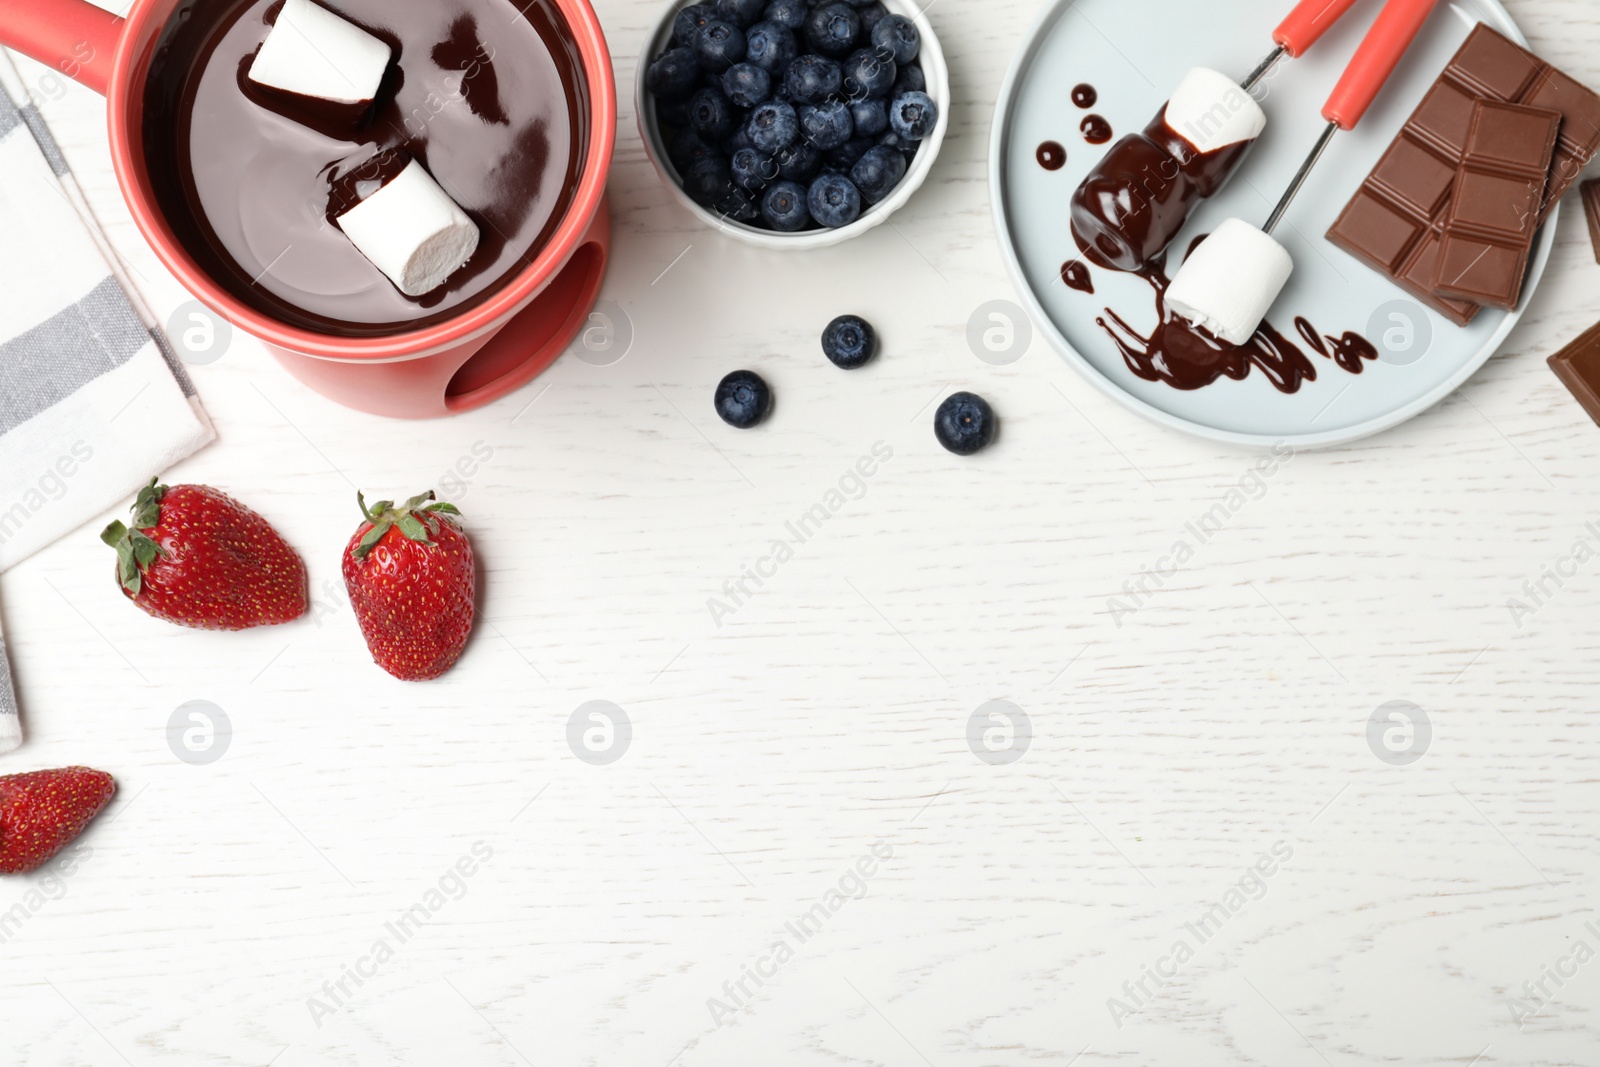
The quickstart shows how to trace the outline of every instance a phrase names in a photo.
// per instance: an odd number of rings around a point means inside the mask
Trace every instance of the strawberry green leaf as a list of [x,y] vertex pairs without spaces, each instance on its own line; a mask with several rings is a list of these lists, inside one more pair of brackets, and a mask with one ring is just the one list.
[[116,546],[118,561],[118,572],[119,582],[131,593],[137,597],[142,588],[142,577],[135,560],[133,546],[129,540],[121,540]]
[[133,513],[132,525],[136,529],[146,529],[157,525],[160,520],[160,503],[168,488],[158,483],[158,479],[152,478],[148,485],[141,488],[131,509]]
[[391,527],[389,522],[380,522],[372,527],[361,539],[354,551],[355,558],[359,561],[364,560],[373,547],[381,540]]
[[432,544],[427,530],[414,514],[408,511],[400,515],[397,524],[402,533],[408,538],[414,541],[426,544]]

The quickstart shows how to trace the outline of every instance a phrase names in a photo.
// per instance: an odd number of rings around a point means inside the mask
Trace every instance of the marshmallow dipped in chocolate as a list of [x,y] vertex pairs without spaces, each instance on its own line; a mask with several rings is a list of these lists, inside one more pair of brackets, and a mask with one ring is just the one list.
[[[195,7],[189,18],[171,23],[146,83],[143,141],[159,205],[178,237],[206,273],[246,304],[291,325],[340,336],[381,336],[442,321],[490,297],[504,282],[531,265],[565,215],[579,185],[587,127],[588,92],[571,32],[552,0],[535,0],[521,17],[510,0],[453,0],[445,4],[396,4],[381,0],[297,0],[379,45],[382,75],[374,92],[358,55],[317,40],[312,54],[327,68],[321,86],[294,80],[316,63],[276,64],[268,47],[292,0],[242,0]],[[364,217],[355,228],[378,241],[357,242],[349,222]]]
[[[1246,343],[1234,345],[1171,312],[1167,305],[1167,251],[1197,206],[1220,191],[1244,159],[1265,125],[1265,114],[1241,87],[1217,72],[1198,67],[1185,78],[1170,101],[1143,131],[1128,135],[1113,146],[1074,193],[1071,202],[1072,234],[1084,260],[1098,268],[1134,274],[1150,285],[1155,297],[1157,323],[1143,334],[1110,307],[1096,322],[1115,344],[1132,374],[1182,390],[1200,389],[1224,377],[1241,381],[1256,367],[1279,392],[1292,393],[1317,377],[1317,368],[1300,344],[1355,375],[1379,353],[1359,333],[1323,334],[1304,316],[1295,319],[1300,345],[1266,322]],[[1088,293],[1095,291],[1086,264],[1072,259],[1063,265],[1061,276],[1067,287]],[[1191,243],[1186,258],[1206,239],[1203,234]]]
[[[434,180],[423,164],[401,149],[390,148],[330,165],[327,217],[407,297],[420,298],[441,285],[470,259],[479,242],[479,228]],[[330,135],[356,137],[378,100],[394,53],[385,42],[312,0],[284,0],[270,16],[267,37],[244,70],[243,86],[260,94],[267,105]]]

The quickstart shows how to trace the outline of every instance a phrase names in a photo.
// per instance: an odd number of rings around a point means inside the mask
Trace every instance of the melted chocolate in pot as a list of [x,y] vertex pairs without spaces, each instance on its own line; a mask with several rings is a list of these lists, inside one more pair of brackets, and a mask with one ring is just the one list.
[[[207,274],[245,303],[284,323],[340,336],[381,336],[437,322],[482,301],[532,262],[564,217],[577,188],[588,136],[587,85],[567,26],[551,0],[536,0],[521,16],[509,0],[318,0],[389,44],[395,56],[375,106],[340,106],[266,89],[244,77],[281,0],[186,0],[173,16],[154,52],[144,98],[143,145],[161,214]],[[473,257],[442,286],[419,299],[406,298],[328,220],[390,179],[408,158],[417,158],[480,228],[480,244]]]

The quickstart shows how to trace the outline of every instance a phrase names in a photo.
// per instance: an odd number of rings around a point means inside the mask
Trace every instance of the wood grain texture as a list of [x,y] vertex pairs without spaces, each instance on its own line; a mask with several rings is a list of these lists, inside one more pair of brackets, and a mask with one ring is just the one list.
[[[0,770],[89,762],[116,773],[122,791],[69,878],[0,884],[0,916],[21,903],[27,916],[0,946],[0,1060],[39,1065],[625,1064],[634,1067],[1101,1064],[1592,1065],[1600,1048],[1600,962],[1570,963],[1580,942],[1600,952],[1597,911],[1599,559],[1586,564],[1520,626],[1506,605],[1600,520],[1600,435],[1543,361],[1600,315],[1600,278],[1579,211],[1565,211],[1548,276],[1503,352],[1448,402],[1399,429],[1348,448],[1295,455],[1131,615],[1111,603],[1248,474],[1257,456],[1163,432],[1102,398],[1039,339],[1006,368],[975,360],[964,340],[968,315],[985,300],[1015,299],[992,234],[984,160],[993,101],[1035,2],[948,0],[931,9],[958,87],[948,142],[928,184],[894,221],[846,247],[793,259],[754,252],[705,231],[671,204],[643,156],[627,100],[655,2],[600,0],[625,104],[611,189],[618,240],[605,293],[632,321],[632,351],[608,368],[566,357],[532,386],[489,408],[444,422],[402,424],[344,411],[296,384],[246,337],[195,376],[221,441],[165,477],[218,484],[266,514],[307,557],[319,610],[298,625],[233,635],[179,632],[120,603],[109,554],[86,527],[4,576],[0,595],[29,741]],[[461,664],[440,683],[408,687],[372,668],[339,590],[338,553],[355,524],[354,489],[405,494],[436,483],[475,447],[490,454],[456,492],[482,558],[482,622]],[[43,106],[100,220],[163,317],[189,299],[140,240],[114,187],[99,98],[72,86]],[[719,626],[707,606],[879,441],[893,452],[857,494]],[[1579,78],[1600,85],[1600,18],[1587,0],[1512,0],[1534,47]],[[320,1021],[307,1007],[431,893],[478,841],[493,854]],[[959,463],[932,440],[932,401],[956,386],[982,391],[1004,417],[1001,443]],[[224,708],[235,733],[221,760],[199,768],[175,759],[164,734],[174,708],[199,698]],[[1031,717],[1032,745],[1017,763],[991,767],[968,749],[968,717],[989,699],[1013,700]],[[568,716],[591,699],[615,701],[632,721],[632,746],[611,766],[588,766],[567,747]],[[1367,747],[1367,718],[1391,699],[1426,708],[1434,738],[1420,762],[1390,767]],[[780,405],[765,430],[734,434],[710,410],[713,383],[745,365],[773,381]],[[847,309],[878,323],[887,355],[857,374],[838,373],[816,351],[821,325]],[[789,930],[877,845],[889,854],[803,943]],[[720,1028],[708,1009],[782,938],[794,951]],[[1188,930],[1244,881],[1244,892],[1204,943]],[[1107,1004],[1143,978],[1151,995],[1119,1026]],[[1547,1004],[1519,1026],[1506,1003],[1543,981]],[[1276,845],[1292,855],[1257,880],[1247,873]],[[1181,939],[1193,957],[1163,965]]]

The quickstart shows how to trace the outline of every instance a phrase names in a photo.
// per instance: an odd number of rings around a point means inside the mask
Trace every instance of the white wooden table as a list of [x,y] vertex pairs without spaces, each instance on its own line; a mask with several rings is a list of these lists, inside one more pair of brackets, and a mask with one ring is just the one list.
[[[1402,428],[1345,450],[1295,455],[1131,615],[1112,604],[1248,474],[1256,456],[1159,431],[1104,399],[1037,338],[1020,361],[996,368],[968,351],[967,318],[986,300],[1015,299],[992,234],[984,161],[993,99],[1036,2],[945,0],[933,11],[958,87],[949,139],[930,183],[895,222],[844,248],[793,259],[758,254],[701,229],[671,204],[644,159],[626,102],[611,187],[618,240],[605,294],[632,323],[632,350],[609,367],[565,357],[534,385],[482,411],[432,424],[389,422],[340,409],[292,381],[248,338],[194,374],[221,441],[165,477],[221,485],[268,515],[308,559],[316,618],[234,636],[178,631],[120,603],[109,554],[86,527],[4,576],[0,596],[30,741],[0,771],[85,762],[114,772],[122,789],[67,879],[0,882],[0,913],[22,904],[27,918],[0,945],[0,1062],[47,1065],[500,1064],[664,1066],[1146,1064],[1593,1065],[1600,1056],[1600,859],[1598,559],[1585,560],[1533,614],[1516,620],[1507,601],[1570,555],[1600,511],[1600,434],[1543,363],[1600,314],[1600,277],[1579,210],[1565,212],[1547,280],[1504,351],[1447,403]],[[392,496],[439,484],[461,463],[453,487],[484,561],[482,621],[460,665],[439,684],[403,685],[372,667],[339,591],[338,553],[357,520],[355,487]],[[74,86],[45,109],[102,222],[163,316],[188,299],[141,241],[112,182],[100,99]],[[719,625],[708,606],[874,447],[893,456]],[[1590,0],[1519,0],[1510,6],[1543,54],[1600,85],[1600,17]],[[932,439],[932,401],[955,386],[983,392],[1004,416],[1003,442],[977,459],[957,462]],[[714,382],[745,365],[773,381],[780,405],[767,428],[736,434],[710,411]],[[868,314],[885,335],[886,357],[855,375],[825,365],[815,338],[842,311]],[[233,729],[221,759],[194,766],[168,748],[168,719],[195,699],[220,707]],[[568,743],[568,719],[594,699],[625,708],[632,741],[609,765],[580,760]],[[1424,708],[1431,732],[1414,763],[1369,744],[1368,718],[1390,700]],[[654,2],[601,0],[625,102]],[[968,723],[992,699],[1023,708],[1030,724],[1008,764],[1003,720]]]

